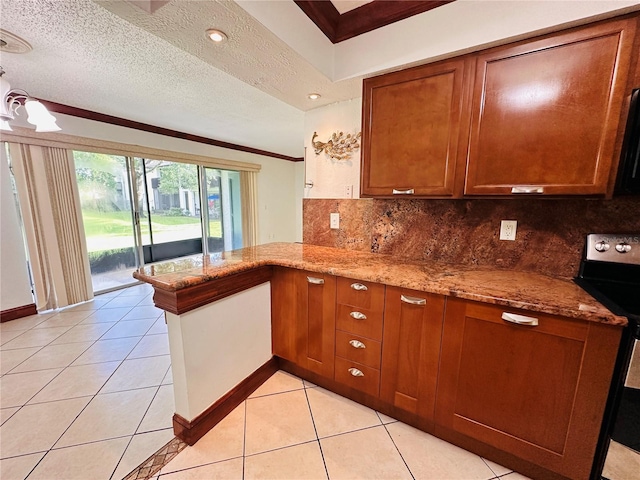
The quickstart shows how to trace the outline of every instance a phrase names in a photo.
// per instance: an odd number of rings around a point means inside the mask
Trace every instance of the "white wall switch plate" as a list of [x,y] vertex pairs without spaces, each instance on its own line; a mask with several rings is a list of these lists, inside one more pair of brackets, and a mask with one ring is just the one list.
[[346,198],[353,198],[353,186],[351,185],[345,185],[344,190],[345,199]]
[[339,213],[330,213],[330,228],[333,229],[339,229],[339,224],[340,220]]
[[500,236],[500,240],[506,240],[515,241],[516,237],[517,221],[513,220],[501,220]]

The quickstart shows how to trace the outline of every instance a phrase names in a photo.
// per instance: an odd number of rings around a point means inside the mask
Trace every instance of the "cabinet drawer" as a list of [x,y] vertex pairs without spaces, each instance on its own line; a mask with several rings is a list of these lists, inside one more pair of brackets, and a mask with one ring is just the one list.
[[371,310],[383,312],[384,304],[384,298],[385,286],[377,283],[360,281],[342,277],[338,277],[337,282],[337,303],[349,305]]
[[338,330],[336,333],[336,356],[338,356],[376,369],[380,369],[381,357],[381,343],[367,338]]
[[[373,396],[378,396],[379,391],[380,371],[340,357],[336,356],[335,361],[335,380],[339,382]],[[363,374],[359,376],[358,371]]]
[[366,309],[342,304],[338,304],[336,314],[336,328],[340,330],[363,336],[372,339],[382,341],[383,312]]

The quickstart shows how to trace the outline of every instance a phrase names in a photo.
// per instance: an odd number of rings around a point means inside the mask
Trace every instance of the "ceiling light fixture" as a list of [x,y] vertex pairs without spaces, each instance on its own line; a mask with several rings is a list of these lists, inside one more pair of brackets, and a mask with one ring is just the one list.
[[223,32],[219,30],[215,29],[210,29],[206,30],[206,32],[207,36],[214,42],[218,43],[222,43],[228,39],[227,35]]
[[321,96],[320,94],[316,93],[310,93],[308,96],[309,99],[312,100],[316,100],[320,98]]
[[0,66],[0,130],[12,131],[9,121],[14,120],[19,108],[23,106],[28,115],[27,120],[31,124],[36,126],[36,132],[49,132],[58,131],[62,129],[56,124],[56,119],[46,108],[41,102],[29,96],[26,91],[18,89],[12,89],[8,81],[2,77],[5,72]]

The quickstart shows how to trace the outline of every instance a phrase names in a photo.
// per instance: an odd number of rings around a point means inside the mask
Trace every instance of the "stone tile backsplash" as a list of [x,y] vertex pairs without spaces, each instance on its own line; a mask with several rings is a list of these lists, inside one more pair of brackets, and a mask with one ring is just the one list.
[[[611,200],[578,198],[574,199],[483,199],[461,200],[376,199],[305,199],[303,205],[303,243],[394,255],[403,258],[485,266],[536,272],[555,276],[572,277],[576,275],[582,254],[584,238],[587,233],[640,233],[640,197],[621,197]],[[518,220],[516,241],[499,241],[500,220]],[[329,230],[329,215],[332,211],[340,213],[340,230]]]

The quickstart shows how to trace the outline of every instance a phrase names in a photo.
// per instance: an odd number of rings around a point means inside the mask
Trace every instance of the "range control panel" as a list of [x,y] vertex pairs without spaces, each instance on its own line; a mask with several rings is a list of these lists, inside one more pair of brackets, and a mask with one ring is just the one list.
[[640,265],[640,234],[635,235],[609,234],[589,234],[587,237],[587,260],[602,261],[617,263],[622,263]]

